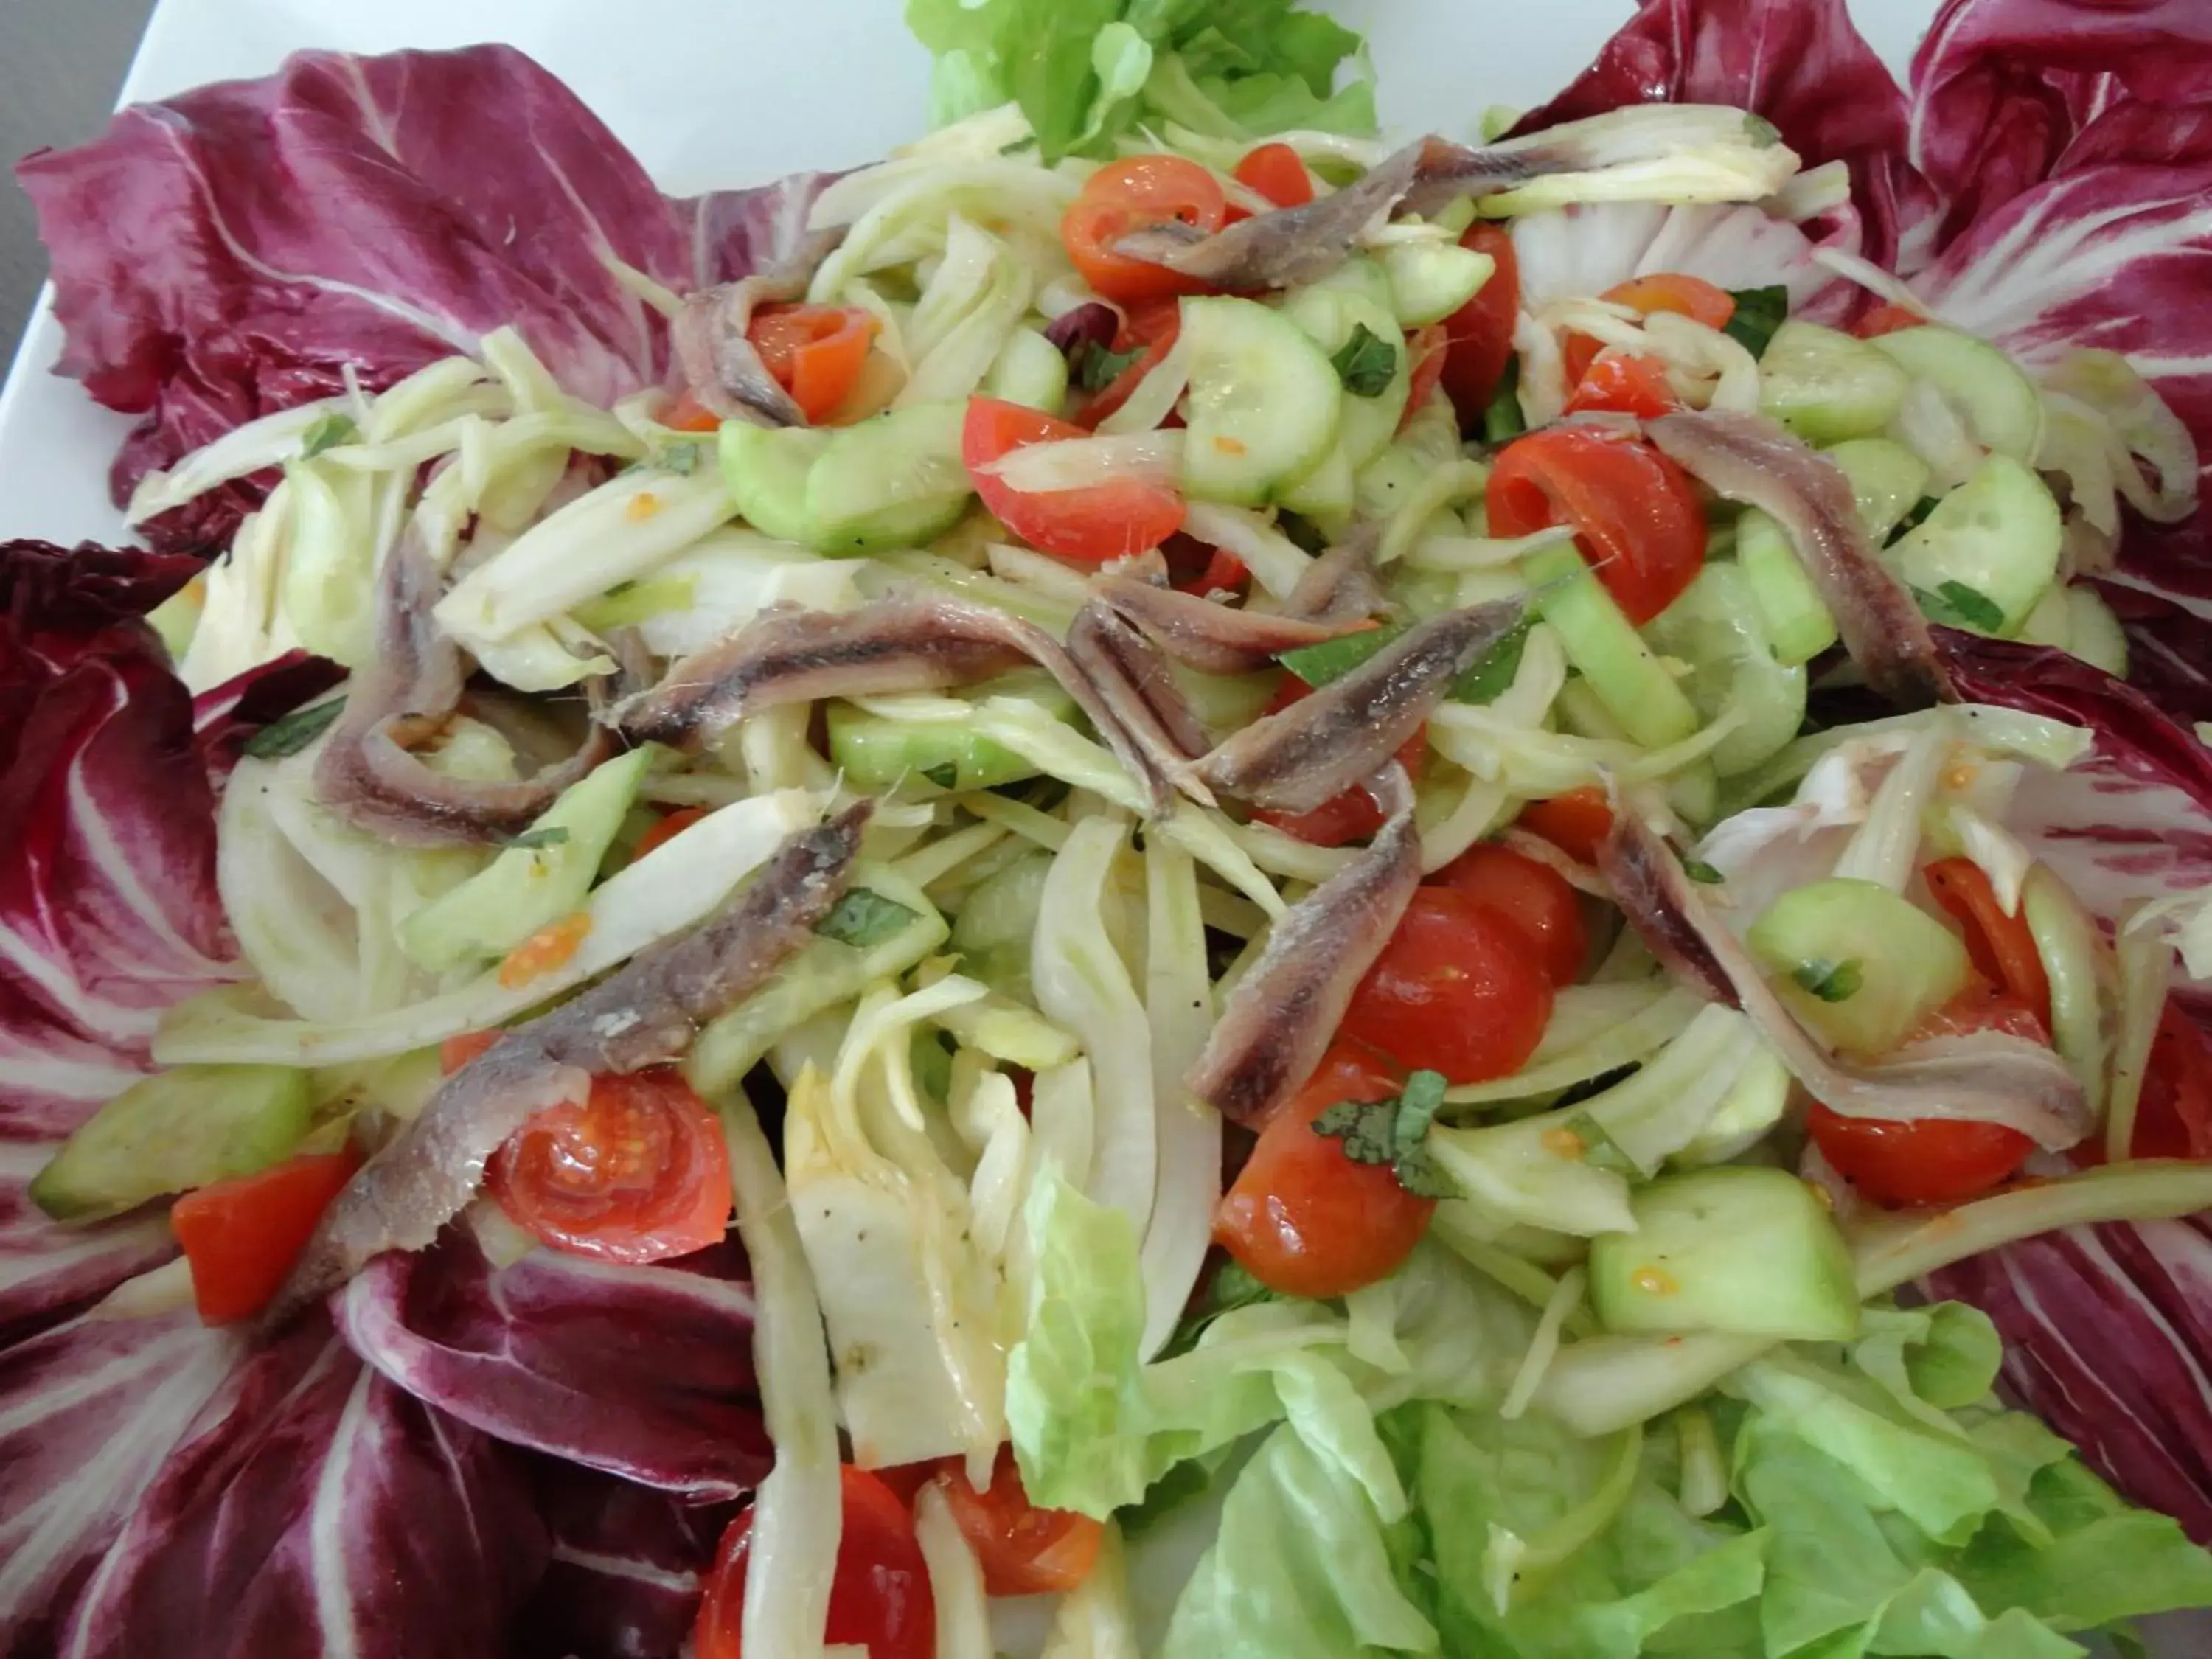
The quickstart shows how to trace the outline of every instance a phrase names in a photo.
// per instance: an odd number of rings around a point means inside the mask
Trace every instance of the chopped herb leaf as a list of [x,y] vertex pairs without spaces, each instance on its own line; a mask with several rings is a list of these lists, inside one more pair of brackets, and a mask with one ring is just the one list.
[[1148,347],[1139,345],[1126,352],[1118,352],[1091,343],[1079,354],[1074,377],[1082,390],[1094,393],[1102,392],[1146,356]]
[[1527,431],[1527,420],[1518,397],[1519,362],[1517,354],[1509,356],[1498,386],[1482,416],[1482,439],[1492,446],[1501,444]]
[[1421,1144],[1443,1102],[1446,1083],[1442,1073],[1424,1069],[1410,1073],[1399,1098],[1395,1128],[1395,1152],[1401,1158]]
[[1331,359],[1346,390],[1356,396],[1370,398],[1378,397],[1389,387],[1397,373],[1403,346],[1378,336],[1362,324],[1356,325],[1352,335]]
[[1459,1185],[1436,1163],[1427,1135],[1444,1097],[1445,1080],[1440,1073],[1422,1070],[1409,1076],[1399,1097],[1370,1103],[1345,1101],[1328,1108],[1310,1125],[1315,1133],[1341,1140],[1346,1158],[1358,1164],[1390,1166],[1401,1187],[1416,1196],[1440,1199],[1461,1196]]
[[817,934],[865,951],[889,939],[916,919],[917,913],[902,903],[863,887],[851,889],[817,927]]
[[1616,1141],[1597,1119],[1589,1112],[1577,1112],[1567,1120],[1565,1127],[1583,1144],[1579,1160],[1589,1166],[1629,1176],[1641,1176],[1645,1173]]
[[1770,148],[1782,141],[1782,135],[1779,128],[1771,122],[1755,113],[1747,113],[1745,119],[1746,131],[1754,147],[1761,149]]
[[949,790],[955,787],[958,780],[958,767],[957,762],[947,762],[923,769],[921,775],[939,787]]
[[563,844],[570,839],[568,828],[557,825],[548,825],[528,830],[512,837],[506,844],[509,848],[526,849],[537,849]]
[[1838,962],[1819,958],[1797,964],[1790,976],[1800,988],[1825,1002],[1836,1003],[1849,1000],[1863,988],[1863,965],[1855,958]]
[[337,446],[349,441],[356,436],[357,429],[354,419],[344,414],[334,411],[325,414],[310,425],[302,434],[301,455],[301,459],[311,459]]
[[1685,859],[1682,863],[1685,872],[1692,881],[1705,884],[1721,884],[1725,879],[1723,873],[1710,863],[1692,859]]
[[1785,286],[1775,284],[1730,292],[1735,307],[1723,331],[1746,347],[1754,358],[1762,356],[1777,330],[1788,315],[1788,293]]
[[1345,1101],[1330,1106],[1316,1118],[1310,1127],[1316,1134],[1341,1140],[1346,1158],[1364,1164],[1387,1164],[1395,1159],[1396,1103],[1394,1099],[1371,1103]]
[[346,701],[343,696],[299,708],[271,722],[244,744],[243,754],[254,759],[279,759],[296,754],[307,748],[337,720]]
[[1887,539],[1886,545],[1893,545],[1911,530],[1917,527],[1938,505],[1938,497],[1923,496],[1911,508],[1891,532]]
[[1964,628],[1984,633],[1994,633],[2002,628],[2005,619],[2002,609],[1985,594],[1956,580],[1944,581],[1932,592],[1915,587],[1914,597],[1929,619],[1945,625]]

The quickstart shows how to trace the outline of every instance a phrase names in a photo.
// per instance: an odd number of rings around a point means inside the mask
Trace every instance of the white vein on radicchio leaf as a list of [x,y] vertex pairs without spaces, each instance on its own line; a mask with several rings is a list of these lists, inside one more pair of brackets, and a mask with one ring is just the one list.
[[528,1458],[537,1509],[550,1540],[545,1571],[513,1626],[513,1659],[675,1659],[691,1631],[706,1574],[734,1505],[690,1504],[673,1496],[551,1458]]

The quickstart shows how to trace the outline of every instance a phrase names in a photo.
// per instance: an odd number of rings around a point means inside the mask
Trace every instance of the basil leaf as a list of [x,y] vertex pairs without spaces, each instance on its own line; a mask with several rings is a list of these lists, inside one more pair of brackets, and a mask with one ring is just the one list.
[[270,723],[245,743],[242,754],[255,759],[277,759],[296,754],[307,748],[336,720],[344,706],[345,699],[342,696],[301,708]]
[[1729,292],[1735,308],[1723,331],[1745,346],[1755,359],[1762,356],[1777,330],[1788,315],[1788,293],[1785,286],[1776,284]]
[[1817,959],[1800,963],[1792,971],[1791,977],[1799,987],[1824,1002],[1837,1003],[1850,1000],[1863,985],[1863,965],[1855,958],[1838,962]]
[[866,888],[853,888],[815,929],[820,935],[866,951],[896,934],[916,918],[917,913],[908,907]]
[[1389,386],[1397,372],[1402,345],[1388,340],[1362,325],[1356,325],[1352,335],[1331,359],[1346,390],[1356,396],[1370,398],[1378,397]]

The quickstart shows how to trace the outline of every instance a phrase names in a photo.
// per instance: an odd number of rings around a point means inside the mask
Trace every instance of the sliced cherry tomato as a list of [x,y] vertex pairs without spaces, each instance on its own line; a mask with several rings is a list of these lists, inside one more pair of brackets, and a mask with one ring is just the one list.
[[1453,1085],[1479,1082],[1512,1073],[1533,1054],[1552,1012],[1555,991],[1538,949],[1504,916],[1469,894],[1445,888],[1418,889],[1390,940],[1356,990],[1340,1028],[1340,1035],[1379,1048],[1409,1069],[1437,1071]]
[[630,1074],[594,1076],[585,1103],[564,1103],[540,1112],[500,1148],[487,1167],[487,1188],[515,1223],[547,1243],[575,1254],[636,1264],[690,1253],[722,1240],[733,1200],[726,1150],[718,1121],[674,1068],[657,1067]]
[[1708,531],[1693,484],[1677,465],[1647,442],[1627,434],[1587,427],[1553,427],[1518,438],[1498,453],[1486,495],[1488,529],[1495,538],[1520,537],[1561,522],[1577,529],[1577,546],[1631,621],[1640,627],[1665,610],[1688,586],[1704,562]]
[[[1895,1121],[1844,1116],[1815,1102],[1808,1114],[1808,1131],[1827,1162],[1871,1202],[1901,1206],[1959,1203],[1989,1191],[2014,1175],[2034,1147],[2031,1138],[2002,1124],[1935,1119]],[[1971,987],[1923,1021],[1905,1041],[1992,1030],[2047,1043],[2048,1031],[2041,1017],[2024,1002],[1984,981]]]
[[1565,407],[1565,413],[1610,411],[1648,418],[1664,415],[1683,406],[1668,380],[1663,361],[1650,355],[1612,351],[1600,354],[1581,375]]
[[1284,1294],[1319,1298],[1340,1296],[1389,1276],[1410,1254],[1429,1225],[1435,1203],[1406,1191],[1388,1165],[1357,1163],[1345,1155],[1343,1140],[1314,1133],[1313,1121],[1339,1102],[1388,1100],[1400,1092],[1404,1074],[1388,1057],[1340,1037],[1309,1080],[1270,1119],[1247,1162],[1216,1210],[1215,1240],[1261,1282]]
[[1512,849],[1490,842],[1475,845],[1436,875],[1432,884],[1464,893],[1512,925],[1534,950],[1555,988],[1575,981],[1589,951],[1589,936],[1580,900],[1574,888],[1552,867]]
[[880,326],[878,318],[863,308],[809,305],[768,305],[755,312],[747,335],[770,374],[788,391],[810,422],[819,423],[838,408],[857,383],[871,343]]
[[2212,1159],[2212,1038],[2170,998],[2162,1015],[2148,1060],[2137,1109],[2130,1153],[2131,1157]]
[[678,395],[659,417],[660,425],[677,430],[706,433],[718,431],[721,420],[688,391]]
[[[928,1573],[907,1504],[877,1475],[845,1465],[841,1470],[842,1522],[824,1632],[827,1644],[861,1646],[872,1659],[934,1659],[936,1613]],[[691,1635],[695,1659],[744,1659],[741,1632],[753,1512],[748,1507],[722,1535]]]
[[2004,913],[1985,872],[1970,860],[1956,856],[1932,862],[1923,872],[1936,902],[1962,926],[1968,953],[1976,969],[2039,1016],[2047,1018],[2051,1004],[2048,977],[2025,916]]
[[1179,591],[1202,596],[1218,591],[1233,592],[1242,588],[1250,574],[1242,560],[1224,549],[1212,547],[1181,532],[1164,544],[1162,550],[1167,562],[1170,585]]
[[[1716,330],[1723,328],[1734,315],[1735,300],[1726,290],[1700,278],[1670,272],[1632,278],[1605,291],[1601,299],[1631,307],[1647,316],[1661,311],[1681,315]],[[1601,349],[1600,343],[1588,335],[1571,331],[1561,340],[1563,364],[1570,385],[1580,385]]]
[[1852,325],[1850,331],[1861,339],[1873,338],[1891,332],[1926,325],[1928,318],[1907,307],[1886,302],[1871,309]]
[[170,1211],[170,1225],[189,1263],[197,1310],[204,1324],[217,1325],[246,1319],[262,1311],[280,1288],[325,1212],[363,1161],[351,1145],[339,1153],[300,1155],[255,1174],[214,1182],[179,1198]]
[[1076,1512],[1036,1507],[1028,1499],[1011,1446],[1001,1446],[988,1488],[978,1493],[957,1461],[951,1463],[936,1477],[954,1519],[977,1556],[988,1595],[1010,1596],[1066,1591],[1082,1583],[1094,1565],[1103,1535],[1101,1522]]
[[1479,422],[1494,398],[1511,355],[1519,303],[1517,261],[1510,234],[1495,223],[1477,222],[1462,235],[1461,246],[1492,257],[1496,270],[1480,289],[1444,323],[1449,347],[1441,380],[1465,431]]
[[1279,142],[1263,144],[1248,153],[1237,164],[1232,174],[1237,181],[1266,198],[1279,209],[1301,206],[1314,200],[1312,182],[1302,159],[1290,145]]
[[1219,182],[1205,167],[1181,157],[1152,153],[1109,162],[1092,174],[1062,220],[1061,234],[1067,252],[1087,283],[1103,298],[1125,305],[1205,290],[1205,285],[1167,268],[1113,252],[1115,243],[1131,234],[1175,222],[1208,234],[1222,228],[1227,204]]
[[1083,428],[1024,406],[978,397],[969,402],[963,434],[963,459],[983,504],[1008,530],[1040,550],[1083,562],[1101,564],[1158,546],[1181,528],[1185,509],[1182,496],[1168,486],[1131,479],[1055,491],[1022,491],[981,469],[1014,449],[1041,441],[1088,437]]
[[1531,801],[1523,805],[1517,820],[1520,826],[1551,842],[1581,864],[1595,864],[1600,848],[1613,828],[1613,811],[1606,792],[1597,786],[1586,786],[1545,800]]
[[461,1033],[444,1040],[440,1043],[439,1056],[441,1073],[449,1077],[478,1058],[498,1041],[502,1033],[495,1030]]
[[667,813],[656,821],[641,839],[632,856],[633,862],[642,859],[689,829],[708,814],[706,807],[686,807]]
[[1445,323],[1426,325],[1407,337],[1407,351],[1411,367],[1408,399],[1398,428],[1401,432],[1427,404],[1442,380],[1449,355],[1449,339]]
[[1076,416],[1076,425],[1093,429],[1125,404],[1139,386],[1169,356],[1180,335],[1180,309],[1177,301],[1167,300],[1133,308],[1115,338],[1115,349],[1123,354],[1144,345],[1145,354],[1085,404]]
[[[1306,812],[1292,813],[1267,810],[1255,811],[1252,817],[1310,845],[1335,848],[1370,838],[1382,828],[1384,814],[1364,788],[1355,785]],[[1412,780],[1419,778],[1428,749],[1425,725],[1400,747],[1396,757]],[[1310,695],[1312,689],[1293,676],[1287,676],[1263,712],[1273,714]]]

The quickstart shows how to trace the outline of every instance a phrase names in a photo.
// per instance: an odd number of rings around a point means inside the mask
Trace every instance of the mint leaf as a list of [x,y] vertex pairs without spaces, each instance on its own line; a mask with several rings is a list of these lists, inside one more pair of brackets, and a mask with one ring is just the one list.
[[1761,356],[1788,313],[1788,290],[1784,285],[1775,284],[1753,289],[1729,291],[1735,307],[1723,331],[1745,346],[1755,359]]
[[1398,1099],[1394,1129],[1393,1149],[1395,1156],[1401,1158],[1416,1150],[1424,1140],[1444,1098],[1446,1081],[1441,1073],[1432,1071],[1416,1071],[1409,1076]]
[[1370,398],[1378,397],[1389,387],[1396,374],[1401,347],[1376,334],[1361,323],[1331,360],[1346,390],[1356,396]]
[[906,906],[864,887],[850,890],[815,929],[819,935],[864,950],[873,947],[897,933],[916,917],[917,913]]
[[1310,1125],[1316,1133],[1342,1141],[1346,1157],[1356,1164],[1390,1166],[1401,1188],[1417,1196],[1442,1200],[1462,1195],[1457,1183],[1435,1161],[1427,1137],[1445,1094],[1446,1079],[1434,1071],[1417,1071],[1408,1078],[1397,1097],[1373,1103],[1344,1101],[1328,1108]]
[[1863,985],[1863,965],[1856,958],[1838,962],[1820,958],[1799,963],[1792,971],[1791,977],[1799,987],[1824,1002],[1837,1003],[1850,1000]]
[[1310,1125],[1315,1133],[1342,1141],[1345,1156],[1354,1163],[1374,1165],[1390,1164],[1395,1156],[1395,1125],[1397,1103],[1394,1099],[1371,1103],[1345,1101],[1328,1107]]
[[308,746],[336,720],[345,705],[342,696],[301,708],[270,723],[244,744],[242,753],[254,759],[278,759],[298,753]]
[[2003,610],[1986,594],[1956,580],[1942,581],[1932,597],[1937,609],[1929,610],[1929,596],[1916,589],[1916,596],[1933,619],[1986,633],[1994,633],[2002,628],[2005,620]]

